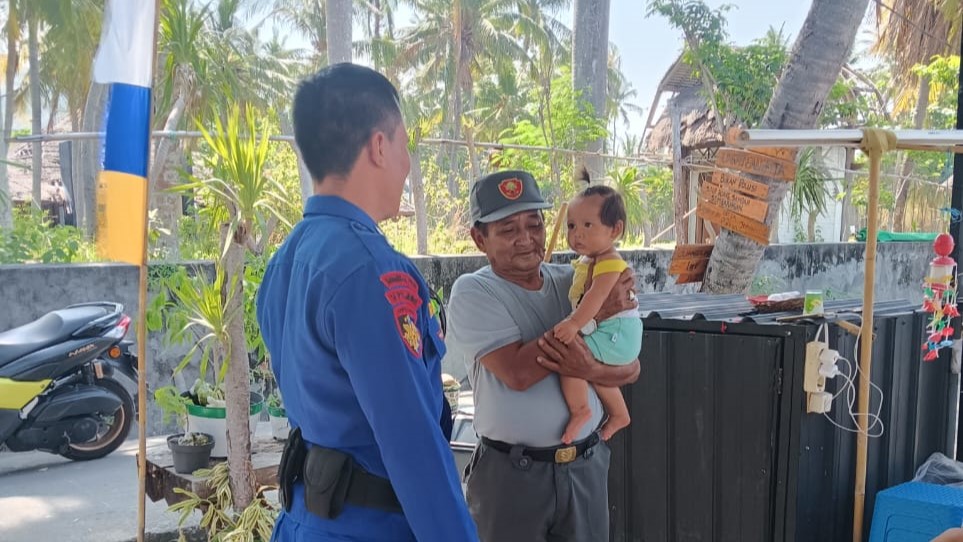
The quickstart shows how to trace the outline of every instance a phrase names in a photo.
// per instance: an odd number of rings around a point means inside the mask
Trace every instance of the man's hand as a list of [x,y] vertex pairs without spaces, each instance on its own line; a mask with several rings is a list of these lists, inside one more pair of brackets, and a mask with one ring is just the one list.
[[545,355],[537,357],[538,363],[543,367],[558,374],[592,381],[600,366],[581,337],[576,337],[570,344],[566,344],[555,337],[554,332],[548,331],[537,343]]
[[579,331],[579,327],[575,322],[568,318],[567,318],[555,326],[554,331],[554,337],[567,345],[570,345],[577,335]]
[[566,345],[555,338],[553,332],[549,331],[542,338],[538,339],[537,346],[544,354],[535,358],[541,368],[563,375],[583,379],[596,384],[608,387],[617,387],[633,383],[638,379],[641,368],[638,358],[628,365],[613,366],[605,365],[596,361],[588,347],[581,337],[577,337],[570,345]]
[[634,272],[630,266],[622,272],[617,283],[613,288],[595,317],[596,321],[600,322],[625,311],[633,309],[638,307],[635,291],[635,279]]

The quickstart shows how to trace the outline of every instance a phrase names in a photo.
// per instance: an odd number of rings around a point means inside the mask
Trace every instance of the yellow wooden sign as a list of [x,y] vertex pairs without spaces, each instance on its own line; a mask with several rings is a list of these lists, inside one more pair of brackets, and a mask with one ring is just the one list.
[[701,186],[702,196],[710,202],[715,204],[724,209],[758,221],[764,221],[768,208],[768,204],[745,195],[730,191],[711,182],[704,182]]
[[697,207],[696,213],[699,217],[738,233],[763,245],[768,245],[769,237],[769,228],[764,223],[730,212],[715,204],[700,198]]
[[677,258],[683,259],[694,258],[708,259],[711,255],[714,245],[708,244],[694,244],[692,245],[676,245],[672,257],[674,261]]
[[720,171],[713,172],[712,181],[713,183],[733,191],[743,193],[761,199],[765,199],[768,195],[769,189],[768,185],[731,173]]
[[670,264],[668,271],[670,275],[704,275],[709,261],[709,258],[676,259],[674,258]]
[[795,161],[797,152],[797,149],[784,147],[751,147],[746,150],[775,158],[788,161]]
[[701,245],[677,245],[673,253],[672,259],[669,265],[668,273],[672,275],[677,275],[676,284],[682,284],[702,281],[705,274],[711,253],[714,247],[711,245],[699,244]]
[[716,166],[791,182],[795,179],[796,169],[796,163],[740,149],[726,148],[720,148],[716,155]]
[[675,279],[675,284],[684,284],[700,282],[704,281],[705,271],[700,274],[688,274],[680,275]]

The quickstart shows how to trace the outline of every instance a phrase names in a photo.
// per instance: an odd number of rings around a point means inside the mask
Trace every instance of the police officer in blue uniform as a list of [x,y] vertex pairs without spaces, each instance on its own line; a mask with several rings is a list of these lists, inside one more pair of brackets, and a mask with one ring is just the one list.
[[257,317],[293,429],[278,471],[282,509],[272,539],[281,542],[335,540],[448,542],[477,541],[476,529],[465,504],[458,475],[442,424],[451,421],[441,387],[440,362],[445,352],[443,337],[425,282],[414,265],[389,245],[376,223],[398,214],[403,187],[410,167],[406,133],[395,88],[382,74],[353,64],[337,64],[302,82],[295,97],[293,112],[296,141],[314,180],[315,195],[306,201],[304,217],[269,262],[257,299]]

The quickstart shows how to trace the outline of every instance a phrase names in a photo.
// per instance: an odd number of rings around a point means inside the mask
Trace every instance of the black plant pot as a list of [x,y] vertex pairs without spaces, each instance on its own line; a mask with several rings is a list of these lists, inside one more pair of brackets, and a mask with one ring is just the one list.
[[199,469],[208,467],[212,450],[214,446],[214,437],[205,433],[197,433],[208,437],[208,442],[203,445],[182,445],[178,443],[178,439],[184,434],[176,434],[168,437],[167,442],[172,453],[173,465],[175,472],[181,474],[190,474]]

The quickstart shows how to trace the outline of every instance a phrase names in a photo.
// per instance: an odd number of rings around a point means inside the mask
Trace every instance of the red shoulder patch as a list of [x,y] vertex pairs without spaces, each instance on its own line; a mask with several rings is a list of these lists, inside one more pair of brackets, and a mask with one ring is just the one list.
[[380,279],[386,289],[385,296],[392,308],[397,331],[400,337],[410,352],[416,357],[421,357],[423,340],[417,325],[418,319],[418,310],[423,302],[419,293],[418,283],[409,273],[398,271],[393,271],[381,275]]

